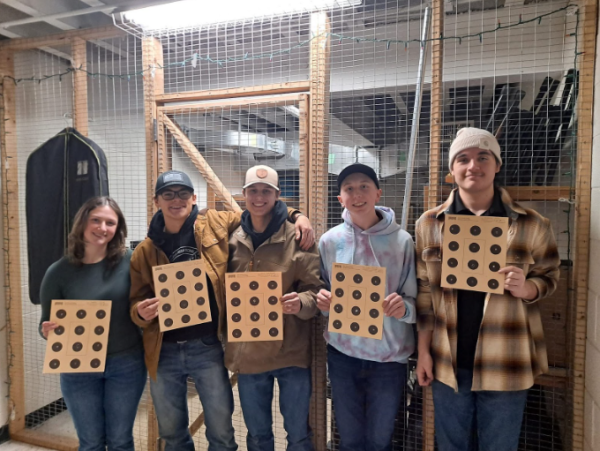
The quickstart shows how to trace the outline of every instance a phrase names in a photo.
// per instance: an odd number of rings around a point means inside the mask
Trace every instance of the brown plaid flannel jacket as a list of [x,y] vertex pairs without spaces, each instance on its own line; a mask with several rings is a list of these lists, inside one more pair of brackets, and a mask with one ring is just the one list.
[[[549,370],[540,313],[537,301],[553,293],[558,283],[560,261],[554,236],[549,220],[532,210],[523,208],[514,203],[506,191],[501,189],[502,197],[509,219],[507,266],[511,265],[522,268],[527,278],[538,287],[539,297],[529,302],[515,298],[508,291],[501,295],[488,293],[485,299],[484,313],[479,333],[474,364],[472,390],[513,391],[531,388],[536,376]],[[416,224],[417,269],[418,287],[417,307],[418,315],[417,324],[418,330],[433,330],[431,349],[435,379],[457,390],[456,371],[457,336],[457,290],[441,287],[441,253],[443,238],[445,213],[452,204],[456,189],[443,204],[423,214]]]

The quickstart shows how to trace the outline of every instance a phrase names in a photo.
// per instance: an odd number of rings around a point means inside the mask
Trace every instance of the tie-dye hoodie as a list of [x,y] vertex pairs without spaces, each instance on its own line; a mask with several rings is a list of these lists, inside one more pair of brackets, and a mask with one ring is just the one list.
[[[396,223],[394,211],[386,207],[375,207],[383,219],[368,230],[363,230],[353,224],[350,213],[345,209],[342,215],[344,222],[325,233],[321,238],[319,244],[321,263],[321,274],[329,291],[331,286],[330,276],[333,263],[340,263],[386,267],[386,297],[389,293],[396,292],[403,297],[406,307],[406,315],[401,319],[384,316],[384,323],[382,340],[361,337],[325,331],[324,335],[327,342],[341,352],[352,357],[379,362],[396,362],[405,363],[414,350],[414,336],[411,324],[416,322],[416,310],[415,303],[417,288],[414,245],[411,236]],[[329,312],[323,312],[327,317]]]

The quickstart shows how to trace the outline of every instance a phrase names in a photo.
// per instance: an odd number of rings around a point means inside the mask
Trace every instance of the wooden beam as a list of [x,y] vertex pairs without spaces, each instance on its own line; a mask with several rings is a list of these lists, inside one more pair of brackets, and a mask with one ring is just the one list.
[[32,445],[60,451],[77,451],[79,448],[79,444],[78,440],[70,437],[61,436],[48,433],[33,429],[26,429],[18,432],[11,432],[10,435],[11,440],[12,440]]
[[[85,136],[88,136],[89,132],[88,109],[88,95],[87,74],[82,71],[75,71],[73,74],[73,85],[74,89],[73,96],[73,125],[75,129]],[[73,67],[78,68],[87,69],[87,41],[76,36],[71,42]]]
[[197,101],[222,99],[233,98],[283,94],[309,92],[310,85],[308,81],[301,81],[297,82],[292,82],[236,88],[212,90],[180,92],[158,95],[156,101],[161,104],[172,102]]
[[[575,293],[574,323],[575,331],[580,330],[585,337],[587,322],[588,278],[595,276],[594,271],[590,275],[589,260],[591,193],[591,169],[593,126],[594,72],[596,53],[596,39],[598,16],[598,0],[586,0],[583,7],[583,18],[581,32],[581,48],[576,49],[579,54],[579,90],[577,102],[577,152],[576,185],[575,228],[575,236],[572,238],[576,244],[573,259],[573,269]],[[576,351],[580,348],[582,352],[574,352],[573,357],[572,372],[573,408],[571,421],[573,425],[570,448],[574,451],[582,451],[584,447],[584,430],[583,421],[584,415],[585,371],[585,338],[580,343],[575,336],[572,348]]]
[[283,95],[248,98],[240,98],[225,100],[211,100],[200,102],[184,104],[171,104],[157,107],[159,111],[166,114],[170,114],[184,111],[187,113],[190,111],[203,111],[218,108],[225,108],[246,106],[259,105],[262,107],[276,107],[289,105],[300,101],[302,94],[281,94]]
[[310,146],[309,131],[310,127],[309,120],[309,96],[306,94],[302,94],[299,103],[299,190],[299,210],[308,214],[309,210],[309,189],[308,182],[310,153]]
[[86,40],[106,39],[127,36],[126,32],[112,25],[106,27],[87,29],[83,29],[71,30],[46,36],[34,38],[22,38],[12,39],[4,41],[0,41],[0,49],[4,48],[8,50],[19,51],[34,49],[50,46],[62,46],[69,45],[71,40],[76,37]]
[[[504,186],[503,188],[508,192],[512,200],[519,202],[534,201],[559,201],[559,199],[569,199],[570,187],[566,186],[537,186],[533,187],[523,186]],[[444,200],[448,197],[452,189],[451,185],[442,185],[436,187],[439,196]],[[431,187],[425,184],[424,189],[424,200],[426,205],[431,196]]]
[[4,266],[4,286],[5,302],[7,310],[7,338],[9,345],[8,359],[9,393],[8,405],[9,411],[9,431],[11,435],[24,429],[25,424],[24,350],[23,345],[23,328],[21,287],[20,234],[18,168],[18,160],[16,114],[16,85],[4,76],[14,77],[14,67],[13,52],[0,49],[0,155],[2,203]]
[[163,64],[163,51],[161,43],[156,38],[150,37],[142,38],[142,67],[145,69],[152,69],[145,72],[143,77],[144,97],[145,132],[146,132],[146,169],[147,191],[147,218],[149,223],[155,211],[155,206],[153,200],[155,183],[160,172],[158,160],[158,136],[155,134],[158,128],[156,102],[156,95],[164,93],[164,73],[160,68]]
[[176,123],[172,121],[169,117],[160,113],[165,117],[161,118],[166,127],[176,140],[204,178],[215,194],[224,204],[227,209],[235,211],[240,211],[242,210],[229,191],[221,181],[198,150]]
[[[318,238],[327,231],[328,199],[329,128],[330,78],[330,23],[328,15],[324,12],[311,13],[311,34],[315,37],[310,44],[309,69],[310,79],[309,118],[310,122],[309,175],[308,198],[310,198],[309,215]],[[310,424],[314,434],[315,451],[327,451],[327,399],[325,395],[327,383],[326,368],[324,361],[326,354],[325,342],[322,338],[323,317],[314,320],[312,376],[313,380],[313,395],[311,399]]]

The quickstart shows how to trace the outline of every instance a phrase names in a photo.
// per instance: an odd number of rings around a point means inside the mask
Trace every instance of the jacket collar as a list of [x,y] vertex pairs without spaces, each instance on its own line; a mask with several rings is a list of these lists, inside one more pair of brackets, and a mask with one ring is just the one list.
[[[286,231],[286,226],[287,220],[270,238],[266,240],[263,244],[271,244],[282,243],[287,240]],[[253,249],[252,239],[250,237],[240,226],[237,231],[236,234],[241,243],[250,249]]]
[[[501,193],[501,198],[509,218],[516,220],[519,215],[527,215],[527,211],[513,201],[508,193],[505,189],[500,187],[496,187],[496,189],[499,189]],[[435,215],[437,219],[442,219],[440,216],[444,214],[449,214],[449,211],[454,201],[454,197],[456,192],[457,192],[458,188],[454,188],[444,203],[437,207]]]

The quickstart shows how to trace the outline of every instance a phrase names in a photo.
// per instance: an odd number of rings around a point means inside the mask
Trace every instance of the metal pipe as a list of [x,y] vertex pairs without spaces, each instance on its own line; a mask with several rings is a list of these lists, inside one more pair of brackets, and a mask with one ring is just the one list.
[[424,17],[420,49],[420,56],[417,79],[417,84],[415,96],[415,103],[413,113],[413,117],[407,162],[405,190],[401,222],[402,229],[406,230],[407,226],[413,177],[414,161],[416,151],[422,100],[422,93],[426,66],[427,46],[427,41],[430,31],[431,8],[426,6]]

